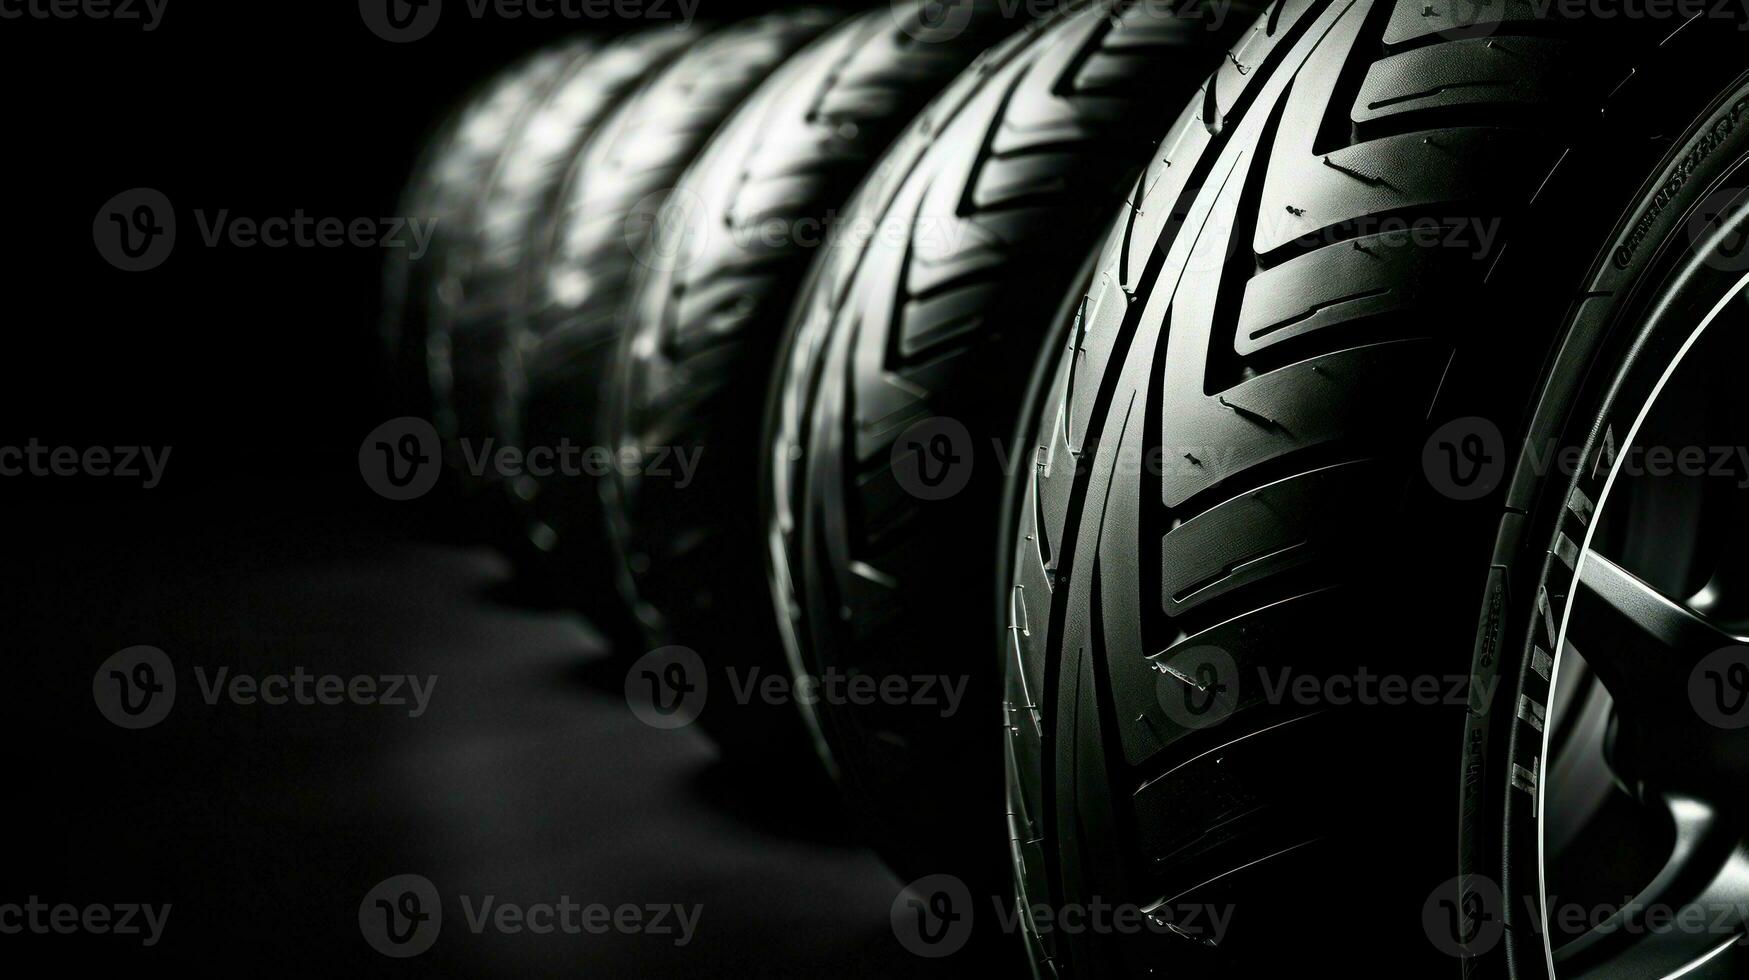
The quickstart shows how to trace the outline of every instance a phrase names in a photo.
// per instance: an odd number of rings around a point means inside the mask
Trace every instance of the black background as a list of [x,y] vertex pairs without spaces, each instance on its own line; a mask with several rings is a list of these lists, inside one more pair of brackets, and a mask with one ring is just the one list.
[[[434,33],[414,43],[389,44],[366,29],[352,0],[275,4],[223,4],[170,0],[161,26],[150,34],[116,21],[0,20],[12,54],[0,61],[8,108],[13,223],[7,237],[12,381],[0,396],[6,434],[75,445],[152,441],[176,446],[175,491],[243,478],[281,484],[350,477],[362,421],[386,410],[375,336],[382,256],[371,248],[205,248],[194,219],[196,209],[258,219],[305,214],[346,219],[397,216],[402,190],[422,145],[446,113],[493,72],[570,32],[610,33],[641,25],[602,20],[473,19],[464,0],[449,0]],[[93,248],[91,220],[111,196],[134,187],[158,188],[174,203],[179,219],[177,250],[166,264],[148,273],[127,274],[110,267]],[[698,0],[700,20],[741,18],[778,5],[767,0]]]
[[[0,694],[13,794],[1,817],[7,849],[0,901],[176,902],[178,936],[151,952],[111,938],[0,936],[0,966],[96,959],[203,973],[418,972],[419,962],[392,964],[367,951],[349,921],[363,888],[388,874],[428,870],[447,891],[535,883],[511,898],[550,899],[549,865],[641,867],[650,881],[684,881],[698,851],[722,838],[743,849],[750,891],[769,908],[716,884],[697,893],[638,894],[638,871],[617,894],[717,908],[712,945],[647,962],[634,943],[580,961],[574,947],[516,949],[462,944],[437,966],[445,973],[911,975],[930,968],[897,948],[881,916],[893,884],[815,786],[721,765],[702,741],[651,743],[625,713],[586,626],[519,596],[501,563],[484,550],[421,543],[444,540],[444,515],[435,504],[393,505],[370,494],[357,469],[358,445],[369,430],[394,413],[377,344],[382,254],[373,248],[206,247],[194,213],[228,210],[232,218],[392,218],[421,147],[450,109],[494,72],[575,30],[610,34],[639,24],[473,18],[454,0],[431,37],[392,45],[366,29],[354,0],[252,5],[169,0],[161,25],[33,18],[0,21],[0,81],[7,98],[6,381],[0,385],[0,445],[158,446],[172,449],[163,485],[146,491],[134,480],[53,477],[0,478],[0,620],[9,679]],[[361,645],[376,644],[374,663],[437,669],[456,693],[485,692],[441,735],[404,736],[375,716],[348,713],[290,725],[238,713],[178,711],[160,729],[124,734],[92,707],[92,672],[113,651],[143,642],[168,649],[179,662],[344,671]],[[506,803],[500,784],[477,786],[483,816],[458,822],[422,824],[426,812],[451,802],[382,776],[386,761],[522,739],[503,767],[541,802]],[[92,241],[92,219],[112,196],[135,187],[166,194],[177,210],[178,243],[168,262],[143,274],[114,269]],[[777,5],[764,0],[701,0],[701,20],[743,18]],[[477,848],[490,873],[467,880],[452,857]],[[624,838],[647,807],[649,840]],[[616,894],[601,881],[578,884],[578,896]],[[527,729],[529,713],[555,719],[550,730]]]

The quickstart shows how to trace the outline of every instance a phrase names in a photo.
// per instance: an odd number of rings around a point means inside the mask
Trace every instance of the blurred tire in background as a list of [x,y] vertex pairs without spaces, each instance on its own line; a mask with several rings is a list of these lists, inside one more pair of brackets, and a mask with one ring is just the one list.
[[[962,0],[946,5],[907,2],[875,10],[842,25],[790,60],[749,98],[677,184],[645,256],[646,267],[605,395],[603,443],[614,448],[666,447],[695,461],[689,470],[658,473],[619,471],[602,483],[610,523],[654,642],[684,644],[704,656],[713,690],[730,691],[731,673],[743,682],[789,673],[761,569],[757,487],[759,434],[776,347],[811,260],[823,259],[858,231],[840,220],[857,184],[918,112],[994,41],[1024,25],[996,0]],[[711,699],[699,721],[730,748],[764,751],[779,743],[808,751],[795,704]]]
[[523,386],[518,353],[511,345],[540,285],[532,281],[552,247],[560,198],[575,182],[578,153],[645,80],[659,72],[701,33],[691,27],[646,29],[606,44],[579,42],[564,47],[566,62],[533,107],[522,115],[485,180],[473,190],[472,206],[456,230],[436,287],[436,315],[431,319],[427,349],[435,424],[467,496],[478,500],[495,539],[507,543],[526,565],[531,555],[514,517],[503,478],[491,468],[476,469],[477,462],[504,447],[521,446],[518,413]]
[[595,410],[637,265],[642,233],[657,216],[668,189],[731,111],[785,58],[839,19],[830,11],[807,8],[716,28],[668,25],[632,32],[612,41],[568,40],[506,71],[440,133],[412,180],[406,211],[434,221],[434,241],[423,262],[392,257],[386,277],[384,333],[405,412],[433,421],[463,506],[453,519],[470,534],[502,546],[518,563],[524,585],[578,608],[623,652],[642,648],[646,636],[622,602],[619,572],[606,541],[595,480],[612,467],[596,440]]
[[432,220],[432,239],[425,255],[415,262],[407,249],[389,250],[383,292],[382,336],[397,394],[396,409],[429,419],[434,410],[429,347],[434,323],[445,317],[439,283],[455,261],[450,256],[473,238],[484,190],[528,113],[537,105],[575,52],[589,50],[589,42],[577,42],[562,49],[539,53],[500,74],[441,126],[411,176],[400,213]]
[[519,476],[510,482],[530,543],[583,606],[628,653],[637,648],[642,635],[625,612],[623,573],[611,556],[597,483],[603,469],[647,464],[608,458],[607,448],[595,444],[611,354],[626,323],[626,309],[647,243],[674,183],[739,104],[798,49],[837,23],[838,13],[803,8],[720,28],[699,39],[628,98],[576,156],[573,179],[561,197],[550,251],[529,258],[533,273],[525,314],[512,320],[511,353],[519,359],[523,393],[519,424],[524,453],[563,453],[581,447],[580,467],[543,476]]

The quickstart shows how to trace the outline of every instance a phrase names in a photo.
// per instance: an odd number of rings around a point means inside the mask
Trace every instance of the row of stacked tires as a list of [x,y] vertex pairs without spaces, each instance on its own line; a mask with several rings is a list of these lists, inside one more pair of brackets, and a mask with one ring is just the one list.
[[[1393,218],[1509,224],[1534,200],[1614,200],[1585,192],[1648,170],[1661,144],[1621,141],[1605,168],[1547,177],[1582,109],[1669,38],[1549,15],[1535,4],[1278,0],[1263,7],[1196,0],[1068,0],[1055,9],[993,0],[949,0],[849,12],[806,8],[730,23],[566,41],[508,70],[478,93],[435,140],[411,187],[407,212],[438,219],[431,253],[389,270],[388,344],[411,411],[429,416],[450,447],[593,445],[643,458],[659,447],[697,456],[686,482],[627,465],[598,477],[454,475],[459,503],[530,575],[555,583],[624,651],[694,650],[714,691],[764,675],[967,678],[963,701],[709,699],[698,721],[729,751],[774,767],[823,760],[864,828],[902,876],[952,875],[980,894],[1020,895],[1019,939],[1038,975],[1200,975],[1337,957],[1351,967],[1405,935],[1426,947],[1422,899],[1449,868],[1416,860],[1456,808],[1430,815],[1392,802],[1443,798],[1458,780],[1447,716],[1360,714],[1246,699],[1203,717],[1223,691],[1173,664],[1180,651],[1213,646],[1252,663],[1334,673],[1469,655],[1477,588],[1457,559],[1405,566],[1405,553],[1486,558],[1493,525],[1417,479],[1424,433],[1458,416],[1513,417],[1537,366],[1506,323],[1529,289],[1497,249],[1452,249],[1390,232]],[[1138,905],[1155,929],[1052,929],[1051,908]],[[1236,908],[1217,936],[1196,916]],[[1180,711],[1162,683],[1204,706]]]

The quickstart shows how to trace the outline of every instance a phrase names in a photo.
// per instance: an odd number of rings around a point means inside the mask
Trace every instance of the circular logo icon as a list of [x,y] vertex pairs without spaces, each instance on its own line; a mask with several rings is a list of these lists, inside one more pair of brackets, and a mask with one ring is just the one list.
[[166,718],[176,701],[176,680],[173,666],[168,656],[158,648],[142,645],[128,648],[111,655],[98,668],[93,677],[92,690],[97,709],[110,721],[123,729],[137,730],[155,726]]
[[155,269],[168,259],[173,249],[176,235],[176,216],[169,199],[161,192],[148,188],[138,188],[115,195],[99,209],[93,224],[94,243],[99,254],[114,267],[127,272],[141,272]]
[[1462,875],[1441,884],[1428,897],[1423,908],[1423,921],[1427,936],[1436,948],[1453,957],[1468,958],[1482,955],[1493,949],[1502,937],[1504,926],[1502,914],[1504,903],[1500,887],[1484,876]]
[[943,43],[956,39],[967,29],[974,14],[977,0],[892,0],[891,9],[894,22],[901,32],[917,41],[925,43]]
[[[1448,40],[1480,39],[1490,37],[1498,31],[1506,11],[1507,0],[1443,0],[1443,11],[1434,11],[1433,16],[1443,16],[1446,26],[1437,31],[1438,35]],[[1435,10],[1430,4],[1428,10]]]
[[406,43],[423,39],[434,30],[443,10],[441,0],[359,0],[360,15],[366,26],[380,38],[393,43]]
[[968,885],[953,875],[938,874],[920,878],[906,885],[896,898],[890,910],[890,922],[895,936],[907,950],[920,957],[935,958],[950,956],[963,948],[969,940],[973,925],[973,905]]
[[1713,652],[1701,660],[1692,671],[1689,681],[1689,693],[1693,708],[1704,721],[1720,729],[1733,730],[1749,727],[1749,646],[1733,645]]
[[932,417],[910,425],[892,446],[890,457],[891,468],[897,482],[906,492],[919,499],[930,501],[944,500],[957,494],[968,485],[973,469],[972,439],[966,427],[954,418]]
[[631,665],[626,676],[624,689],[626,700],[634,715],[651,727],[665,730],[684,727],[696,720],[703,711],[708,691],[708,678],[703,660],[694,650],[682,646],[666,646],[646,653]]
[[1739,273],[1749,270],[1749,224],[1743,221],[1744,205],[1749,192],[1741,188],[1725,188],[1710,194],[1688,219],[1687,232],[1691,243],[1699,245],[1713,241],[1704,258],[1708,266],[1722,271]]
[[1225,721],[1237,708],[1240,695],[1240,673],[1235,659],[1224,649],[1210,645],[1197,645],[1180,650],[1155,663],[1159,672],[1156,691],[1159,704],[1168,717],[1181,726],[1194,730],[1206,729]]
[[390,500],[404,501],[418,498],[429,492],[437,483],[442,470],[440,443],[436,430],[430,422],[416,417],[402,417],[383,423],[366,436],[360,447],[358,456],[360,471],[365,483],[376,493]]
[[710,222],[705,219],[705,206],[702,197],[682,187],[652,193],[639,200],[627,213],[624,225],[624,238],[628,249],[640,266],[657,271],[673,271],[685,268],[695,260],[710,230]]
[[409,958],[427,951],[439,937],[442,921],[441,899],[433,883],[422,875],[402,874],[385,879],[367,892],[360,904],[358,912],[359,927],[366,942],[379,953],[392,958]]
[[1433,433],[1425,444],[1422,456],[1424,474],[1430,485],[1449,498],[1460,501],[1470,501],[1485,497],[1495,489],[1504,477],[1507,464],[1504,439],[1498,427],[1489,419],[1478,417],[1465,417],[1448,422]]

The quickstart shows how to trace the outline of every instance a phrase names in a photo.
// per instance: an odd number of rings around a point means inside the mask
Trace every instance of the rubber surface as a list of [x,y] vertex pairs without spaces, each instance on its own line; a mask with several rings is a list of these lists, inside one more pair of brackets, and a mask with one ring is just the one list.
[[[1168,115],[1220,56],[1219,16],[1212,8],[1097,2],[1078,5],[994,50],[924,113],[861,190],[846,220],[867,230],[851,247],[836,248],[816,267],[784,341],[761,456],[769,508],[765,525],[773,593],[797,677],[831,679],[861,675],[900,690],[900,696],[822,700],[811,717],[842,773],[846,793],[903,874],[955,870],[983,882],[1000,851],[982,846],[999,823],[993,658],[983,629],[1004,449],[1016,420],[1022,388],[1051,318],[1089,252],[1118,211]],[[936,474],[917,470],[911,444],[946,448],[950,461]]]
[[[725,691],[729,672],[785,675],[787,669],[763,577],[753,573],[759,551],[757,445],[775,349],[811,259],[829,254],[855,231],[840,221],[842,209],[877,157],[930,99],[1000,36],[1022,26],[994,0],[974,0],[939,18],[915,3],[878,9],[843,24],[791,59],[742,106],[676,186],[649,250],[650,269],[638,288],[630,328],[621,339],[604,408],[606,445],[671,448],[676,462],[659,473],[619,471],[601,483],[616,543],[631,573],[644,618],[669,643],[681,643],[704,653]],[[701,720],[724,740],[757,745],[773,738],[803,739],[795,706],[756,703],[737,710],[724,698],[713,702]]]
[[573,57],[590,50],[586,41],[540,53],[502,72],[441,125],[411,176],[400,213],[434,221],[431,243],[419,261],[412,260],[406,249],[392,250],[386,263],[382,336],[400,393],[397,403],[412,414],[428,417],[433,409],[428,343],[435,321],[448,315],[440,299],[439,284],[455,260],[450,256],[472,238],[479,219],[482,191],[499,165],[519,126]]
[[519,423],[525,450],[574,454],[571,468],[556,466],[550,477],[515,479],[511,489],[524,510],[528,539],[579,590],[586,605],[603,608],[616,600],[624,579],[611,557],[596,481],[605,448],[595,444],[610,355],[625,323],[625,308],[645,257],[647,238],[679,176],[740,102],[789,56],[838,21],[837,13],[801,8],[719,28],[700,39],[627,98],[587,144],[575,162],[575,177],[561,197],[552,252],[535,272],[529,316],[514,322],[511,346],[525,384]]
[[[1428,942],[1421,901],[1456,871],[1457,740],[1474,686],[1470,650],[1505,486],[1467,498],[1422,464],[1442,425],[1481,416],[1516,438],[1585,265],[1612,246],[1608,232],[1666,144],[1597,110],[1634,72],[1635,58],[1675,27],[1541,18],[1530,4],[1506,3],[1465,24],[1442,4],[1281,1],[1260,18],[1165,136],[1136,207],[1108,242],[1086,302],[1060,329],[1054,379],[1033,411],[1032,464],[1019,472],[1005,646],[1010,821],[1016,882],[1024,899],[1054,910],[1095,897],[1141,907],[1159,927],[1126,938],[1053,932],[1029,915],[1021,923],[1040,975],[1222,976],[1301,965],[1309,953],[1340,951],[1345,971],[1460,969]],[[1366,676],[1434,680],[1439,695],[1407,706],[1353,694]],[[1197,912],[1229,909],[1233,928],[1216,937]],[[1281,678],[1310,680],[1312,695],[1284,695]]]
[[[475,208],[438,286],[439,310],[428,344],[434,399],[434,421],[458,466],[504,446],[520,445],[517,411],[521,393],[521,369],[510,343],[524,321],[538,313],[531,307],[540,291],[533,279],[547,267],[547,255],[553,247],[561,194],[578,180],[579,158],[590,140],[647,78],[657,73],[701,34],[699,30],[664,27],[632,33],[602,46],[580,41],[563,48],[564,63],[538,102],[521,115],[495,165],[475,189]],[[493,474],[484,474],[478,482],[497,483]]]

